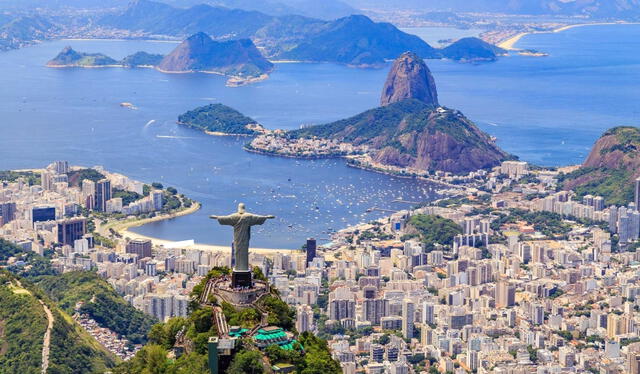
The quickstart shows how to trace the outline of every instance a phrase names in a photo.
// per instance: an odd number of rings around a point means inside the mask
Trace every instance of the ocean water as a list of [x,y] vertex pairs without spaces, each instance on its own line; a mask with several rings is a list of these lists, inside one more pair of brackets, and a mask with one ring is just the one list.
[[[166,54],[175,44],[143,41],[55,41],[0,54],[0,169],[40,167],[57,158],[88,166],[99,165],[146,182],[161,181],[202,202],[204,207],[196,214],[136,228],[137,233],[174,240],[194,239],[201,243],[228,244],[231,240],[231,231],[206,218],[210,214],[229,214],[241,200],[251,211],[279,216],[253,232],[252,244],[259,247],[298,248],[309,235],[325,239],[327,231],[383,215],[383,211],[366,212],[372,208],[397,209],[407,205],[392,202],[397,198],[414,201],[432,200],[436,194],[430,184],[407,179],[400,179],[347,167],[342,160],[295,160],[251,154],[241,150],[246,138],[212,137],[174,124],[179,113],[214,101],[230,105],[270,128],[291,128],[337,120],[376,106],[388,69],[357,70],[333,64],[279,64],[269,80],[245,87],[227,89],[224,77],[208,74],[165,74],[149,69],[49,69],[43,65],[67,44],[83,52],[102,52],[117,59],[139,50]],[[524,160],[543,165],[560,165],[580,163],[597,137],[608,128],[622,124],[639,125],[640,61],[638,34],[640,25],[580,27],[559,33],[530,35],[522,39],[517,47],[534,48],[551,54],[543,58],[511,56],[492,63],[466,64],[449,61],[427,61],[438,85],[441,104],[461,110],[485,131],[498,137],[500,146]],[[132,102],[139,110],[119,107],[120,102]]]
[[413,34],[421,38],[433,47],[442,47],[447,45],[449,43],[439,43],[442,41],[467,37],[478,37],[483,31],[479,29],[461,29],[449,27],[414,27],[412,28],[401,28],[402,31]]

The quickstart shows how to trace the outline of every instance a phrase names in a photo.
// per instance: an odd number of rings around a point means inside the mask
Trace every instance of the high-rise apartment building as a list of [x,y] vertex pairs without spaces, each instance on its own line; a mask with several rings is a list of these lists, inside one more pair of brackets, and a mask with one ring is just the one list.
[[496,306],[498,308],[512,307],[515,303],[515,286],[506,281],[499,281],[496,286],[495,294]]
[[111,183],[108,179],[104,179],[97,182],[95,188],[96,188],[95,195],[95,210],[103,212],[106,211],[107,201],[111,199],[112,191],[111,187]]
[[410,339],[414,337],[414,326],[415,304],[411,299],[404,299],[402,305],[402,334],[405,339]]
[[129,241],[126,245],[126,253],[137,254],[139,259],[150,257],[152,256],[152,244],[151,240],[147,239],[136,239]]
[[312,238],[308,238],[306,242],[306,260],[307,266],[316,256],[317,246],[316,239]]
[[313,309],[308,305],[304,304],[300,305],[296,308],[296,328],[300,334],[301,333],[307,331],[313,331]]
[[15,220],[16,216],[16,203],[12,202],[9,202],[5,203],[0,203],[0,226],[1,226]]

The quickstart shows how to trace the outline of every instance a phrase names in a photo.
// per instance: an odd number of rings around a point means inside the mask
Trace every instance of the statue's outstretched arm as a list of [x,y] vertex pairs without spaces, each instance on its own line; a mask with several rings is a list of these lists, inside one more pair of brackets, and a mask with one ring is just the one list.
[[231,225],[233,226],[237,220],[232,216],[234,215],[221,216],[211,215],[209,218],[217,220],[221,225]]

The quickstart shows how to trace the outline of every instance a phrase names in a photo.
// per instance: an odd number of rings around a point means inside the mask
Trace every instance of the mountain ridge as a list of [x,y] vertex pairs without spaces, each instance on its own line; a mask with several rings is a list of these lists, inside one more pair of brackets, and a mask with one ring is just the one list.
[[[176,8],[149,0],[137,0],[121,13],[106,15],[97,21],[100,26],[146,33],[152,36],[164,35],[174,37],[182,37],[200,32],[206,33],[217,40],[240,39],[249,38],[263,51],[266,57],[276,60],[289,60],[319,62],[332,62],[361,67],[381,66],[387,61],[395,58],[404,51],[411,50],[424,58],[451,58],[448,51],[434,48],[417,36],[403,32],[390,23],[376,22],[363,15],[352,15],[328,21],[297,15],[271,16],[260,12],[228,8],[203,4],[193,6],[189,8]],[[491,48],[479,48],[476,46],[463,53],[470,59],[480,58],[487,59],[487,53],[491,53]],[[477,51],[483,52],[480,56],[475,56]],[[459,45],[455,49],[467,48]]]

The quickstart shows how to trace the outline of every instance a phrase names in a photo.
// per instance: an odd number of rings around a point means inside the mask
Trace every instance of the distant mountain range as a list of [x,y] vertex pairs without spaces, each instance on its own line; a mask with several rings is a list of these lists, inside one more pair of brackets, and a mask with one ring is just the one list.
[[35,41],[47,39],[54,33],[60,31],[60,27],[44,17],[36,15],[19,15],[15,16],[5,15],[0,15],[0,50],[6,50],[19,48],[25,45],[31,44]]
[[[448,58],[458,60],[493,60],[504,51],[475,38],[461,40],[444,49],[436,49],[417,36],[405,33],[389,23],[378,23],[363,15],[350,15],[330,21],[298,15],[273,15],[253,10],[246,10],[201,4],[186,8],[178,8],[165,3],[148,0],[135,0],[126,8],[118,7],[95,13],[74,13],[70,16],[58,17],[31,15],[0,14],[0,49],[13,49],[42,40],[65,37],[70,29],[76,30],[81,28],[85,34],[99,29],[99,34],[155,37],[187,38],[202,31],[217,41],[224,41],[250,38],[264,56],[272,60],[289,60],[319,62],[331,62],[362,67],[381,66],[409,49],[424,58]],[[306,9],[322,5],[304,0],[286,0],[287,4],[295,4]],[[230,6],[247,6],[246,0],[219,0]],[[332,4],[346,12],[351,8],[341,6],[339,0],[332,0]],[[115,4],[112,0],[104,4]],[[42,11],[44,15],[52,12]]]
[[[179,7],[189,7],[203,3],[235,9],[251,10],[274,16],[297,15],[329,20],[373,10],[395,11],[400,10],[435,12],[479,12],[509,14],[583,16],[600,19],[627,19],[640,17],[640,0],[635,0],[161,0],[165,3]],[[102,9],[127,6],[130,0],[22,0],[18,1],[8,0],[0,1],[0,8],[9,10],[42,8],[51,9],[69,8]]]
[[185,7],[197,5],[202,3],[212,5],[223,6],[229,8],[259,11],[259,12],[275,16],[292,15],[298,15],[329,20],[360,13],[360,11],[350,6],[343,1],[339,0],[324,0],[320,1],[314,0],[226,0],[164,0],[164,2],[175,6]]
[[406,10],[472,12],[502,13],[509,14],[583,16],[597,18],[627,18],[640,16],[640,1],[636,0],[513,0],[344,0],[351,6],[362,9]]
[[292,60],[326,62],[334,62],[358,66],[374,66],[383,64],[387,60],[394,59],[404,51],[411,50],[424,58],[481,59],[493,59],[502,51],[478,39],[473,42],[466,41],[455,43],[447,49],[436,49],[416,36],[405,33],[388,23],[377,23],[365,16],[353,15],[332,21],[327,21],[299,16],[272,16],[259,12],[225,8],[207,5],[197,5],[190,8],[174,8],[167,4],[144,0],[137,0],[122,13],[105,16],[99,22],[101,26],[134,31],[141,31],[153,35],[185,36],[200,32],[205,32],[214,38],[223,40],[243,38],[251,38],[268,58],[278,60]]
[[[341,0],[213,0],[160,0],[161,2],[178,7],[189,7],[201,4],[205,4],[235,9],[252,10],[275,16],[290,15],[298,15],[329,20],[360,13],[360,11],[350,6]],[[28,10],[36,8],[53,10],[74,8],[91,10],[117,8],[126,8],[132,0],[22,0],[18,1],[12,0],[0,0],[0,9],[7,10]]]

